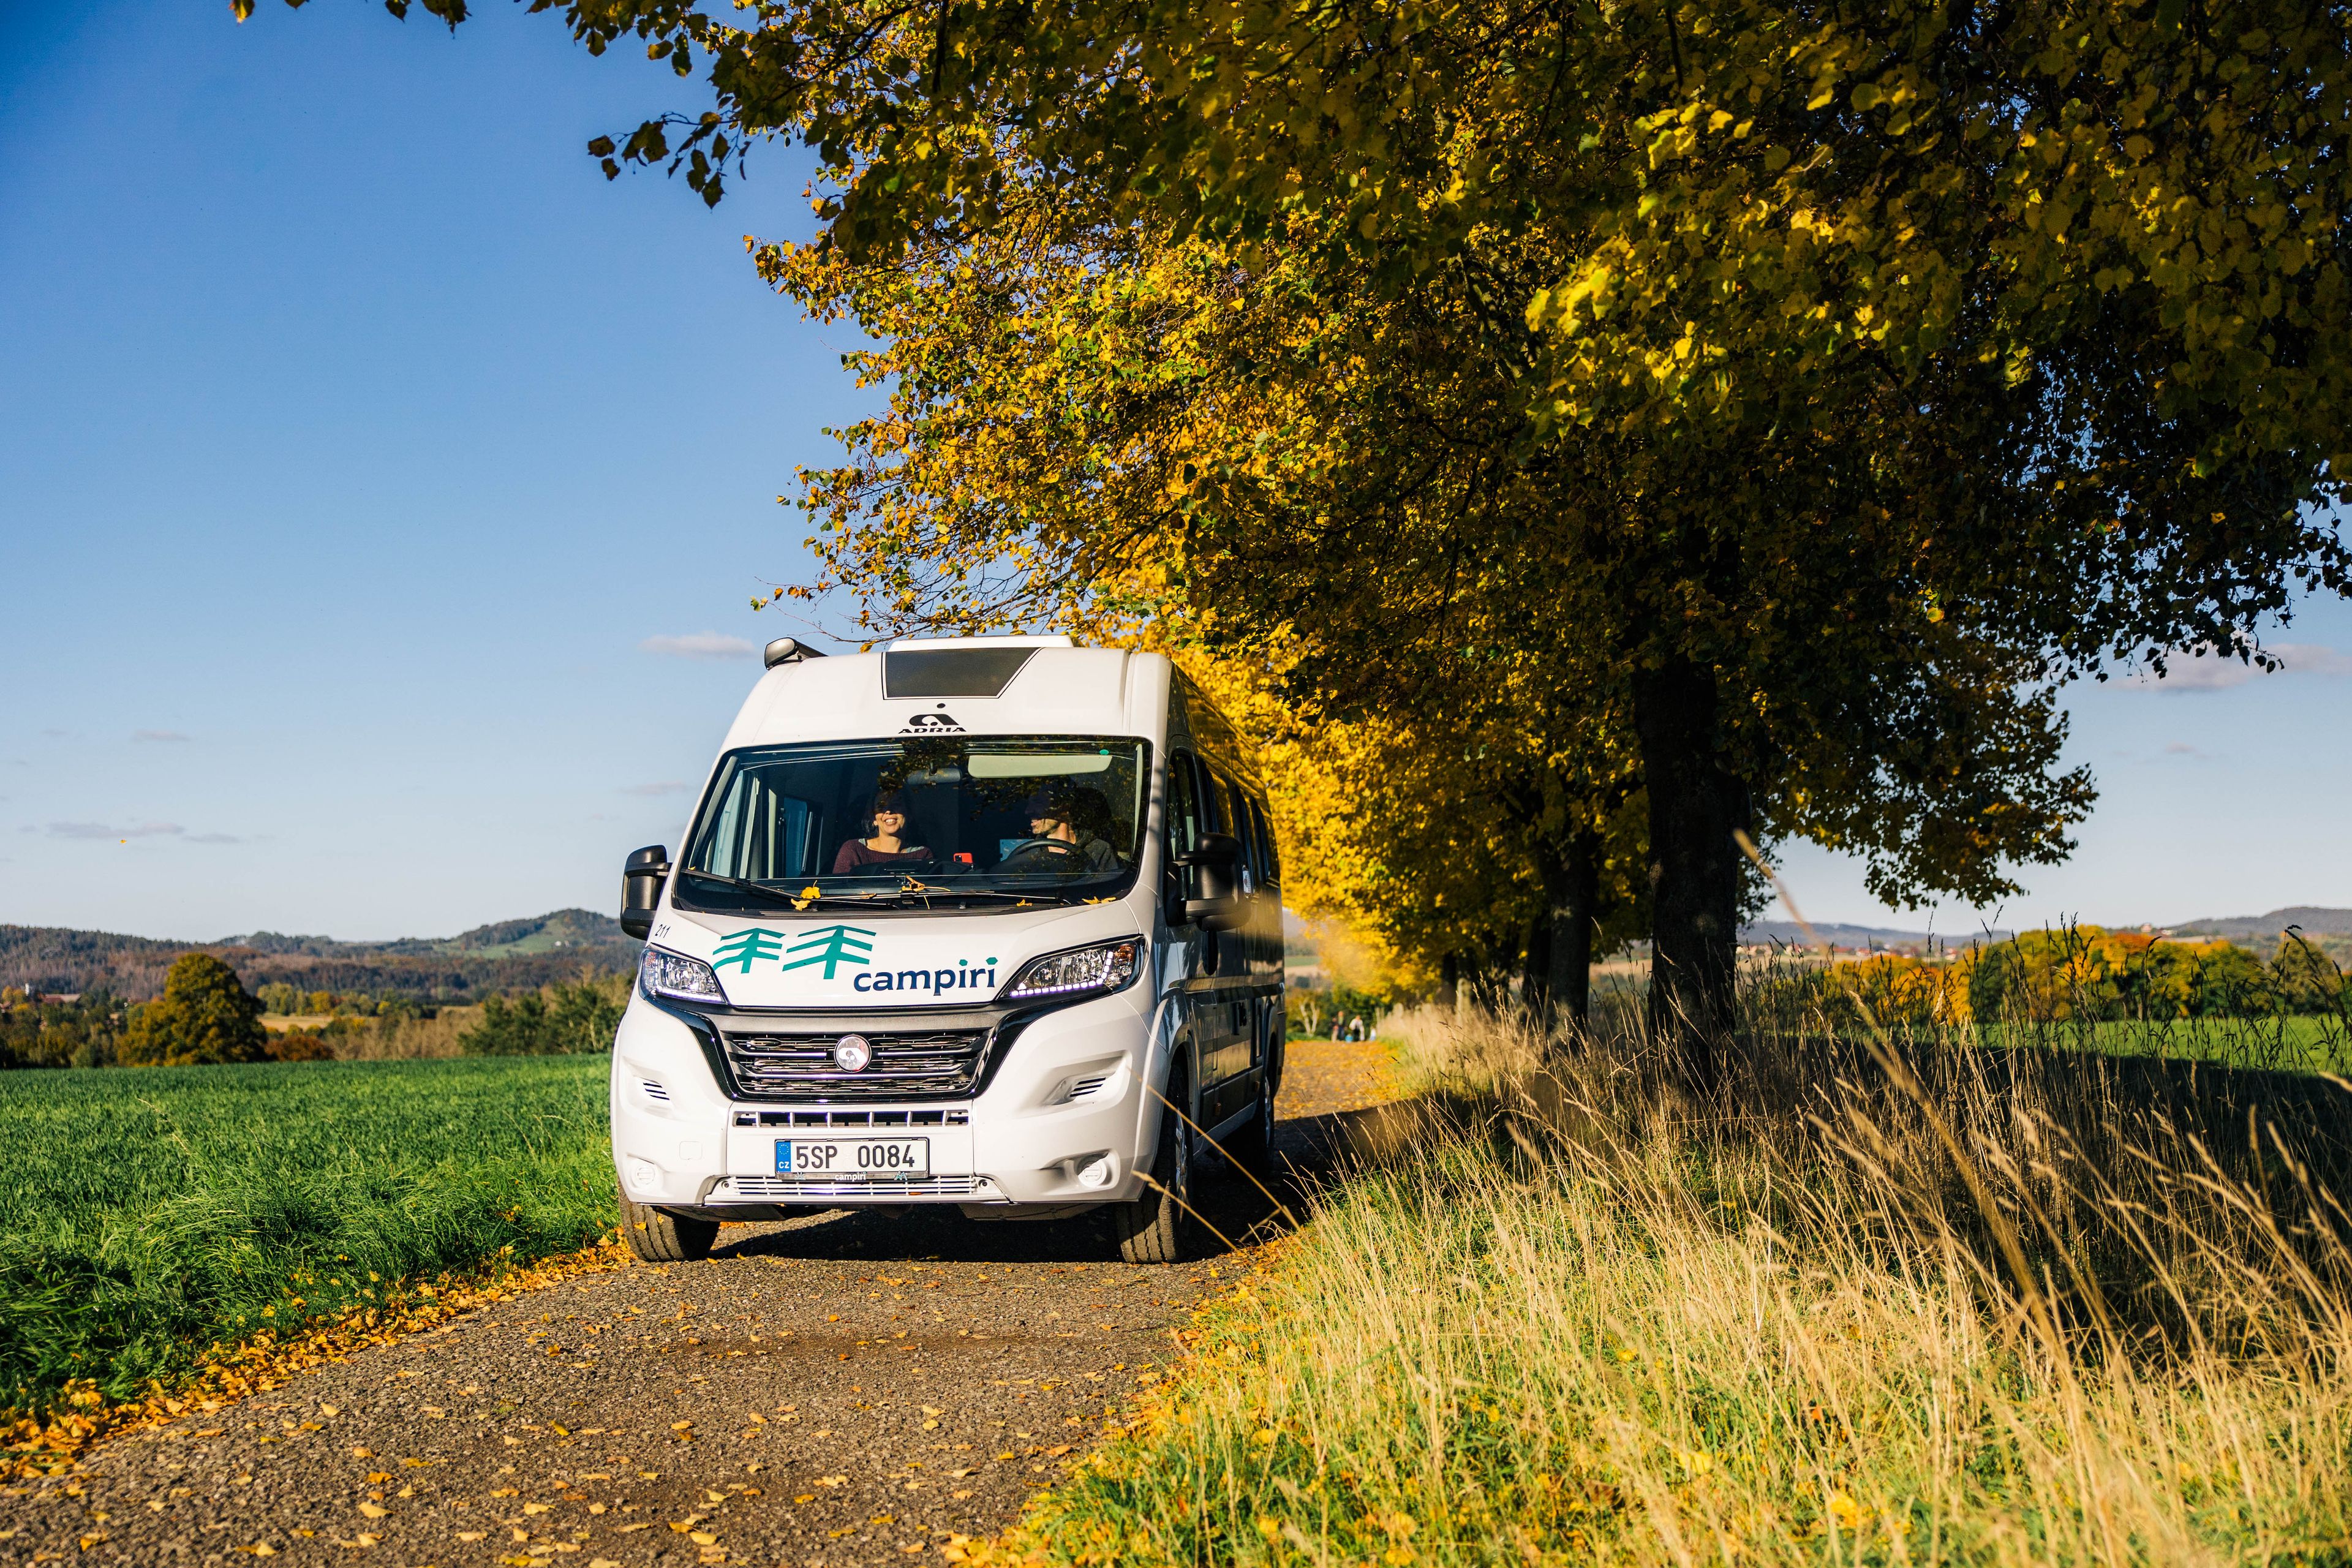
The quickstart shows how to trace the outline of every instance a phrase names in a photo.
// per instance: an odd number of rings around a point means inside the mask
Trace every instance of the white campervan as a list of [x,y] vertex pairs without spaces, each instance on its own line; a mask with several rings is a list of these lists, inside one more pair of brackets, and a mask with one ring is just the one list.
[[1064,637],[901,640],[874,653],[831,657],[781,638],[728,735],[676,858],[660,847],[635,851],[625,866],[622,923],[648,944],[613,1052],[612,1141],[630,1240],[641,1257],[668,1261],[706,1255],[720,1221],[780,1217],[792,1209],[952,1203],[972,1218],[1051,1217],[1110,1204],[1125,1258],[1175,1262],[1189,1244],[1191,1177],[1209,1139],[1244,1163],[1263,1163],[1282,1065],[1283,947],[1275,843],[1250,748],[1165,656],[1075,647]]

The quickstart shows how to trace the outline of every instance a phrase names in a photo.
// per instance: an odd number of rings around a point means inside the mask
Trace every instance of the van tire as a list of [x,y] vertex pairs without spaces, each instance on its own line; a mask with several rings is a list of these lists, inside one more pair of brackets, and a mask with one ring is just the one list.
[[635,1258],[648,1263],[664,1263],[701,1260],[709,1257],[720,1225],[715,1220],[683,1218],[622,1198],[624,1233]]
[[[1163,1108],[1150,1173],[1160,1185],[1147,1188],[1141,1198],[1114,1206],[1113,1222],[1122,1260],[1137,1265],[1170,1265],[1185,1261],[1194,1247],[1198,1224],[1184,1205],[1192,1199],[1192,1138],[1181,1115],[1171,1106]],[[1189,1099],[1180,1080],[1170,1085],[1168,1100],[1180,1106]]]

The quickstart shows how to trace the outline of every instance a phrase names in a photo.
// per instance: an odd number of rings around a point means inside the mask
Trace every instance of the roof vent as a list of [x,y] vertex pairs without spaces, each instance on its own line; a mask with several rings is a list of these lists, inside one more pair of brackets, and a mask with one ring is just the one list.
[[893,647],[884,656],[885,697],[898,699],[997,698],[1037,650],[1034,644],[1006,646],[966,646]]

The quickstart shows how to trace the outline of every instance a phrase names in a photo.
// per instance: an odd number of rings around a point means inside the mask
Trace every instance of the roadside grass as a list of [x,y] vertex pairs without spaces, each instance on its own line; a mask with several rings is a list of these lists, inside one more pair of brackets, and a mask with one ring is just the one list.
[[2352,1178],[2345,1090],[2336,1083],[2077,1052],[1986,1051],[1967,1039],[1874,1039],[1759,1030],[1714,1095],[1690,1097],[1639,1033],[1562,1042],[1509,1024],[1421,1013],[1391,1018],[1382,1032],[1428,1091],[1417,1107],[1371,1121],[1361,1166],[1313,1195],[1308,1224],[1268,1269],[1226,1294],[1169,1401],[1044,1498],[1003,1542],[959,1548],[967,1560],[1117,1563],[2092,1563],[2352,1562]]
[[494,1261],[523,1262],[586,1246],[616,1223],[605,1119],[606,1058],[570,1057],[17,1072],[0,1076],[0,1140],[10,1152],[8,1181],[0,1191],[0,1402],[20,1416],[134,1399],[184,1381],[218,1345],[397,1304],[417,1281]]

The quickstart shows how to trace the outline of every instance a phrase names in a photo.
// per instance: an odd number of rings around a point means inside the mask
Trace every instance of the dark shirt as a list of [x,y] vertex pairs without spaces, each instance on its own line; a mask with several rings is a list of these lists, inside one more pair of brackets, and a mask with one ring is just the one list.
[[835,876],[857,873],[871,868],[929,862],[932,858],[927,847],[912,847],[893,853],[871,849],[861,840],[852,838],[842,845],[834,862],[833,872]]
[[1012,873],[1057,873],[1065,875],[1101,874],[1117,870],[1121,864],[1117,851],[1106,841],[1097,837],[1078,845],[1056,838],[1029,839],[1000,863],[999,869]]

